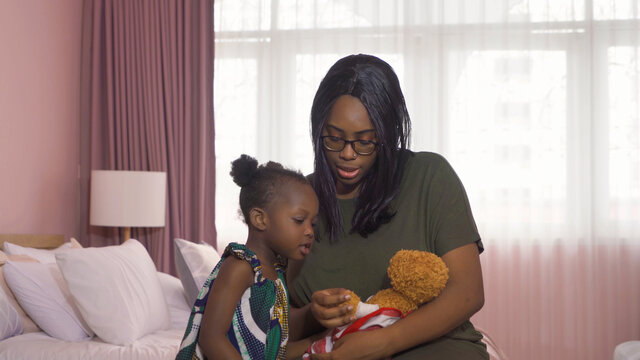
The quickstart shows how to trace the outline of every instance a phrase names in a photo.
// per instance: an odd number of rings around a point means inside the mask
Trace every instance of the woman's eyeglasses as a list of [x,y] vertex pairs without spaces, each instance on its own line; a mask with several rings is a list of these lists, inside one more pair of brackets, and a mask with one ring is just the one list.
[[372,141],[366,140],[346,140],[342,138],[334,136],[321,136],[320,138],[322,142],[325,149],[331,151],[336,152],[340,152],[345,148],[346,144],[350,144],[355,153],[365,156],[372,154],[377,149],[378,143]]

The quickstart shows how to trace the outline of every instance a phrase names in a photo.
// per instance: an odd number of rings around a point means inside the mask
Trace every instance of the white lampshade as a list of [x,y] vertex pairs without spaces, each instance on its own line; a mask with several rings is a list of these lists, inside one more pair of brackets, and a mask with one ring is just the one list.
[[103,170],[93,170],[91,174],[90,217],[90,224],[98,226],[129,227],[163,227],[165,223],[166,188],[167,179],[166,172]]

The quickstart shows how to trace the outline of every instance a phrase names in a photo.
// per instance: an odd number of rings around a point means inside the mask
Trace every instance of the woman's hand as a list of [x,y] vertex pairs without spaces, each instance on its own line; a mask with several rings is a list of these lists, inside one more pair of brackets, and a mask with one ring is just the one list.
[[330,289],[320,290],[313,293],[311,300],[311,311],[315,319],[323,326],[328,329],[333,328],[347,324],[355,319],[355,315],[348,315],[353,309],[352,305],[345,304],[343,303],[351,298],[346,289],[338,288]]
[[311,354],[311,360],[367,360],[390,359],[391,354],[388,353],[389,347],[387,343],[389,337],[385,335],[384,329],[378,329],[376,330],[355,332],[344,336],[335,343],[332,352],[321,354]]

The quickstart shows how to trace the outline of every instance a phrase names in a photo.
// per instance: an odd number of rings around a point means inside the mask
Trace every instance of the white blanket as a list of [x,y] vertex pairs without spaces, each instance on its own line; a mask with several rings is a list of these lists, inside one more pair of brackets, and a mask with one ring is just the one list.
[[0,360],[70,360],[74,359],[111,360],[150,360],[175,359],[185,328],[158,331],[142,338],[127,346],[119,346],[105,343],[95,336],[91,341],[75,342],[70,342],[54,339],[43,332],[29,333],[13,337],[0,342]]

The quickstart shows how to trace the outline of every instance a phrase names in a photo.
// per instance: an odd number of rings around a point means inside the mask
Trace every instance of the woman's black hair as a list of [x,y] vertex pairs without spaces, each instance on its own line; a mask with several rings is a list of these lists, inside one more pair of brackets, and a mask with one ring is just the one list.
[[342,217],[336,194],[336,180],[329,166],[320,138],[327,119],[336,100],[343,95],[348,95],[358,98],[366,109],[377,136],[378,146],[375,164],[363,180],[356,202],[356,209],[352,219],[350,232],[357,232],[364,237],[378,229],[380,225],[389,222],[395,213],[389,206],[398,190],[404,166],[401,155],[407,147],[411,126],[409,116],[397,76],[391,66],[375,56],[359,54],[347,56],[337,61],[329,70],[321,82],[314,98],[311,113],[311,132],[315,156],[313,186],[319,199],[321,211],[324,215],[331,240],[336,239],[342,229]]
[[252,208],[256,207],[265,209],[279,192],[284,182],[293,180],[302,184],[311,184],[300,172],[284,168],[280,163],[270,161],[265,164],[259,166],[257,160],[244,154],[232,162],[231,175],[235,183],[241,187],[239,198],[240,208],[246,223],[250,225],[249,212]]

